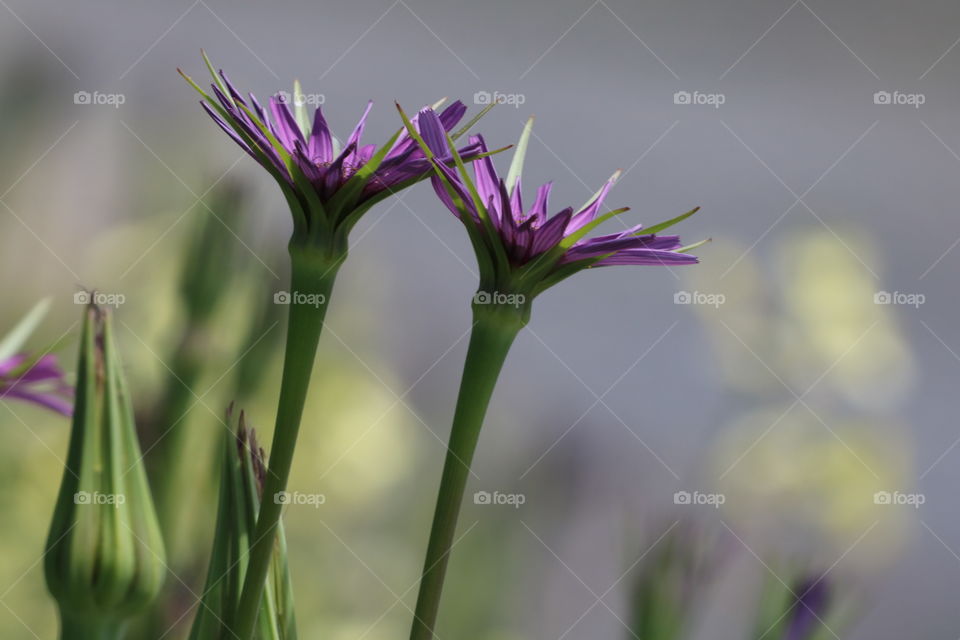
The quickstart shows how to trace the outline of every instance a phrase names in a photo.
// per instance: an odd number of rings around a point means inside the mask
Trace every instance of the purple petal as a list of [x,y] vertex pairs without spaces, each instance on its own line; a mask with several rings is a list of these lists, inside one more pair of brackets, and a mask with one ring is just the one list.
[[248,95],[255,112],[260,120],[265,123],[269,123],[269,119],[267,116],[266,112],[253,93],[249,93]]
[[[433,166],[444,175],[454,191],[464,204],[468,211],[475,219],[479,218],[478,213],[475,208],[471,196],[460,180],[456,172],[443,164],[442,162],[434,162]],[[452,200],[443,181],[437,176],[432,177],[432,183],[437,194],[444,203],[453,213],[459,217],[461,213]]]
[[595,218],[605,198],[613,184],[613,180],[608,180],[604,185],[595,199],[574,215],[566,231],[568,235],[581,228]]
[[376,145],[371,144],[369,145],[365,145],[356,152],[356,159],[355,163],[358,168],[366,164],[373,156],[376,150]]
[[436,113],[431,108],[425,108],[419,112],[417,120],[417,129],[429,149],[436,155],[443,158],[449,155],[444,129],[440,120]]
[[218,72],[220,76],[227,88],[233,100],[241,104],[246,105],[246,103],[241,95],[230,81],[222,69]]
[[651,249],[667,251],[679,248],[681,244],[678,236],[621,236],[613,238],[606,237],[600,238],[594,238],[578,244],[569,250],[567,255],[572,259],[578,259],[601,256],[610,253],[627,249]]
[[322,113],[322,108],[318,106],[314,114],[314,120],[310,137],[307,148],[308,155],[313,162],[328,163],[333,160],[333,146],[329,128]]
[[568,207],[551,218],[536,231],[536,236],[531,249],[531,254],[536,255],[553,248],[561,241],[564,236],[564,231],[573,214],[573,207]]
[[256,158],[252,150],[242,138],[238,135],[234,129],[230,126],[204,101],[200,101],[201,106],[222,130],[226,133],[243,149],[252,156]]
[[294,158],[297,162],[297,165],[314,186],[321,187],[324,183],[326,168],[320,167],[308,157],[304,145],[298,140],[295,144]]
[[467,108],[465,104],[459,100],[457,100],[443,110],[439,117],[444,129],[448,132],[455,127],[467,112]]
[[[673,251],[667,251],[642,248],[640,249],[628,249],[618,252],[611,256],[597,262],[595,266],[636,265],[673,265],[694,264],[698,263],[698,259],[694,256]],[[563,262],[571,261],[564,258]]]
[[527,261],[531,257],[532,249],[532,245],[536,236],[535,219],[531,217],[525,220],[517,226],[512,254],[520,263]]
[[547,211],[549,195],[552,188],[552,182],[547,182],[539,187],[534,204],[528,215],[534,216],[542,225],[547,219]]
[[[502,210],[501,195],[499,185],[500,179],[490,156],[486,156],[473,162],[476,189],[482,201],[486,203],[491,202],[491,217],[499,224]],[[470,138],[470,142],[477,146],[481,153],[487,153],[487,147],[482,136],[477,135]]]
[[55,356],[51,354],[47,354],[37,360],[32,367],[18,376],[18,380],[24,382],[37,382],[53,380],[63,380],[65,374],[58,364]]
[[52,410],[68,417],[72,415],[73,404],[72,400],[62,398],[52,393],[41,393],[24,390],[15,389],[11,389],[0,395],[0,399],[7,398],[13,398],[23,400]]
[[511,208],[515,215],[519,217],[523,215],[523,209],[521,195],[521,181],[518,176],[510,194],[510,200]]
[[331,197],[341,183],[342,177],[342,170],[345,160],[355,151],[355,143],[350,143],[330,166],[326,171],[325,178],[325,183],[327,196]]
[[287,105],[280,99],[276,95],[270,98],[269,104],[270,108],[276,128],[276,136],[285,149],[291,152],[294,150],[296,142],[305,143],[302,133]]
[[0,362],[0,377],[5,376],[25,362],[28,357],[24,354],[16,354]]
[[[497,198],[491,196],[489,200],[488,210],[497,204],[501,207],[499,218],[499,230],[506,246],[510,247],[514,245],[516,240],[517,225],[517,221],[513,213],[510,208],[509,199],[506,189],[505,182],[501,179],[499,182],[499,194]],[[498,198],[499,203],[495,202]]]
[[348,140],[348,144],[353,143],[359,147],[359,142],[365,127],[365,122],[373,105],[373,101],[368,101],[368,102],[365,110]]
[[[397,161],[402,162],[408,159],[419,158],[423,157],[422,151],[416,141],[410,137],[407,131],[403,130],[398,138],[385,157],[383,164],[388,165],[392,162]],[[456,125],[466,112],[467,108],[462,102],[456,101],[441,112],[438,117],[444,131],[448,131]],[[426,107],[411,118],[411,123],[418,132],[422,134],[419,124],[420,113],[426,110],[434,111],[431,107]],[[447,152],[447,146],[444,140],[444,156]],[[432,150],[434,148],[428,144]]]

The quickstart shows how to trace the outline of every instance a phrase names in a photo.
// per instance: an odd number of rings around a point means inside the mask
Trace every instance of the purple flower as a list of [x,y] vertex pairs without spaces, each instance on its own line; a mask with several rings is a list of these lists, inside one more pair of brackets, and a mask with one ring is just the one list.
[[[188,77],[183,75],[205,98],[200,103],[214,121],[245,151],[273,175],[282,188],[294,215],[295,231],[316,237],[351,228],[361,214],[378,201],[420,180],[432,172],[432,165],[414,139],[403,128],[378,150],[376,145],[360,143],[372,102],[368,105],[343,147],[332,134],[320,106],[309,118],[298,83],[292,95],[282,91],[270,98],[265,108],[252,93],[245,99],[222,71],[216,73],[204,55],[214,81],[211,97]],[[441,112],[438,121],[444,132],[450,132],[463,118],[467,109],[462,102],[456,101]],[[475,157],[479,144],[473,143],[460,150],[460,155]],[[479,116],[452,137],[458,137],[477,120]]]
[[18,354],[0,361],[0,399],[12,398],[29,402],[52,410],[67,416],[72,415],[73,399],[73,388],[65,381],[65,374],[58,364],[55,356],[50,354],[44,355],[37,359],[32,358],[24,354]]
[[[434,161],[436,175],[431,179],[436,192],[444,204],[468,227],[481,264],[481,290],[493,285],[499,291],[509,290],[535,295],[572,274],[588,267],[622,265],[681,265],[698,263],[697,257],[686,254],[678,236],[660,236],[658,232],[694,214],[699,208],[648,229],[637,225],[616,233],[590,238],[587,234],[602,223],[628,210],[624,208],[602,213],[604,200],[620,173],[616,173],[580,208],[567,207],[549,216],[548,201],[553,184],[549,182],[539,187],[532,205],[525,209],[521,194],[522,163],[532,126],[532,118],[525,127],[507,177],[503,178],[498,175],[481,136],[472,136],[470,140],[477,148],[481,157],[474,162],[474,180],[470,179],[461,162],[456,170],[443,161]],[[435,159],[453,151],[446,136],[441,118],[429,107],[418,113],[416,126],[423,146],[431,151]]]

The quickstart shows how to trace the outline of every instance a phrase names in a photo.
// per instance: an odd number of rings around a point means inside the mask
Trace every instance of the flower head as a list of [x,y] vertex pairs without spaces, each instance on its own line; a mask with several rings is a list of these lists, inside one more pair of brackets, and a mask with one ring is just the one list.
[[[432,180],[436,193],[448,208],[461,219],[470,233],[481,267],[481,290],[509,291],[534,296],[574,273],[589,267],[621,265],[684,265],[698,262],[697,258],[686,253],[692,247],[683,247],[678,236],[661,236],[658,232],[696,213],[699,207],[673,219],[646,229],[637,225],[612,234],[588,237],[589,233],[602,223],[630,209],[622,208],[602,213],[604,200],[621,172],[617,172],[580,208],[567,207],[552,215],[548,215],[548,201],[552,187],[549,182],[539,187],[531,207],[524,207],[521,194],[522,166],[532,126],[532,117],[526,124],[506,178],[498,175],[481,136],[471,136],[471,142],[477,146],[480,157],[474,163],[474,179],[470,178],[444,130],[439,117],[428,107],[418,113],[416,130],[403,114],[409,130],[433,160],[436,173]],[[456,170],[438,159],[445,153],[453,154],[457,163]]]
[[45,314],[50,301],[41,301],[0,341],[0,399],[18,399],[52,410],[66,416],[71,416],[73,401],[73,389],[66,381],[64,372],[59,365],[55,355],[47,353],[38,357],[22,352],[22,345]]
[[[222,71],[216,72],[204,53],[204,58],[213,77],[212,97],[185,75],[186,79],[203,95],[202,106],[218,125],[245,151],[266,169],[280,184],[294,215],[295,231],[311,237],[329,236],[341,230],[348,231],[364,212],[377,202],[429,175],[432,171],[431,164],[415,141],[402,128],[384,146],[360,143],[372,102],[368,103],[359,121],[343,146],[333,135],[319,105],[311,118],[308,115],[299,82],[295,84],[293,96],[283,91],[271,97],[265,108],[252,93],[246,100]],[[465,116],[466,106],[457,100],[441,112],[437,119],[445,132],[450,132]],[[473,157],[479,145],[473,143],[459,150],[462,156]],[[455,140],[482,116],[483,111],[462,130],[451,135]]]

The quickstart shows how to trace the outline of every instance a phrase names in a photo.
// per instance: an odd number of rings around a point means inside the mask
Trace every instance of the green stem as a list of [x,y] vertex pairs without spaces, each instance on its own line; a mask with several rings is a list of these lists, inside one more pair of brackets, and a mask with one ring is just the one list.
[[60,640],[123,640],[125,623],[114,619],[98,619],[94,617],[70,615],[61,611],[61,627]]
[[[300,303],[295,299],[291,300],[284,362],[278,408],[262,502],[250,549],[248,566],[236,615],[234,632],[239,640],[248,640],[252,638],[274,546],[276,531],[283,505],[274,496],[286,490],[302,414],[323,323],[337,271],[346,255],[328,256],[316,249],[308,249],[291,245],[291,295],[314,295],[314,300]],[[322,303],[315,306],[314,302],[322,299]]]
[[464,368],[423,570],[410,640],[432,640],[448,561],[472,460],[489,402],[507,354],[516,336],[525,323],[529,309],[523,308],[474,304],[474,322]]

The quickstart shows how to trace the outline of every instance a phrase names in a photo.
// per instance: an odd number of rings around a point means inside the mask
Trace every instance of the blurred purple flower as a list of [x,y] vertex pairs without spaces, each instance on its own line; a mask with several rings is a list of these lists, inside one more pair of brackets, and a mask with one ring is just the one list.
[[806,581],[800,584],[796,592],[800,594],[796,604],[790,612],[783,640],[808,640],[823,623],[822,618],[826,615],[831,604],[830,590],[826,580],[820,577]]
[[73,401],[73,388],[66,382],[64,373],[54,355],[47,354],[36,360],[22,353],[0,361],[0,399],[12,398],[32,403],[52,410],[69,417],[72,413]]

